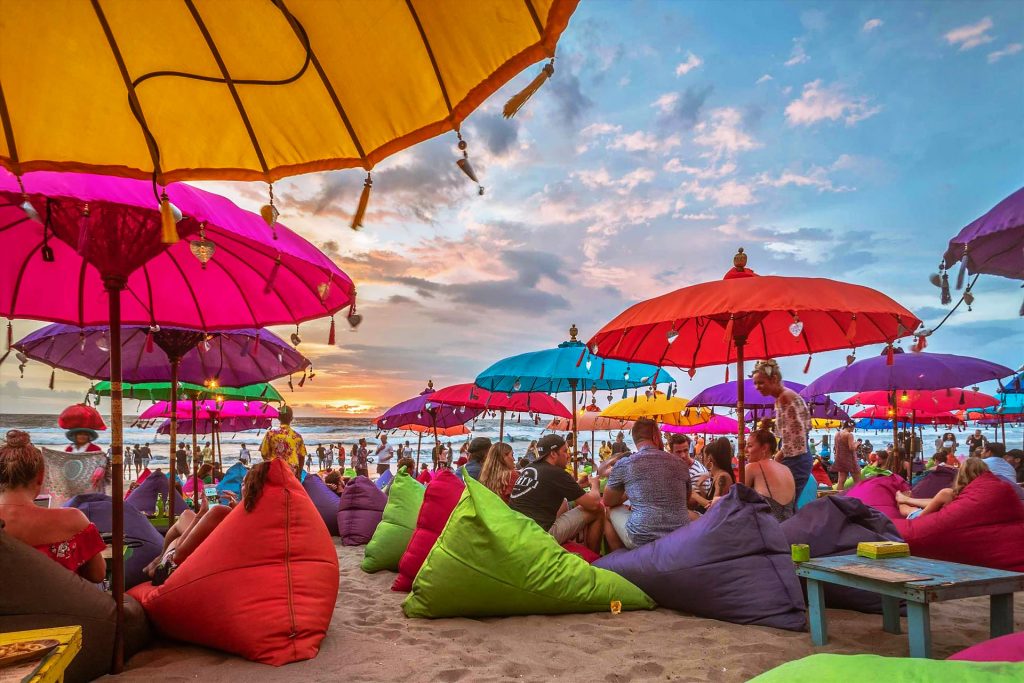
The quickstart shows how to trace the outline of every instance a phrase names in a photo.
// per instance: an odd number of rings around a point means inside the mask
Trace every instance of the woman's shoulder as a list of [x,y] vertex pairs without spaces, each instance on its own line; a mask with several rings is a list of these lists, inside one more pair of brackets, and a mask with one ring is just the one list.
[[46,510],[50,515],[49,521],[55,526],[72,534],[78,533],[86,528],[91,522],[81,510],[72,507],[70,508],[59,508]]

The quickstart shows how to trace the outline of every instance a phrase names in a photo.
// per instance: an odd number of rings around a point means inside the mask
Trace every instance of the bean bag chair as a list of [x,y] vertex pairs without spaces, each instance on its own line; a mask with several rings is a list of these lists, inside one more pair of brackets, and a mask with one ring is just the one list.
[[240,501],[241,495],[242,483],[246,474],[248,473],[248,468],[240,462],[236,462],[225,472],[224,476],[217,485],[218,493],[226,491],[233,493]]
[[[135,484],[136,488],[142,484],[152,473],[151,469],[145,468],[136,479]],[[133,489],[132,489],[125,492],[124,496],[126,500]]]
[[[115,625],[115,604],[110,595],[99,590],[96,586],[58,564],[47,556],[12,537],[0,531],[0,632],[6,632],[78,625],[83,628],[83,648],[71,663],[65,674],[64,681],[74,683],[89,681],[109,673],[113,652]],[[126,596],[124,609],[125,621],[125,660],[148,645],[151,637],[145,614],[137,601]]]
[[384,492],[389,484],[393,481],[394,477],[390,469],[381,474],[380,476],[375,482],[378,489]]
[[415,529],[418,516],[424,497],[425,489],[408,474],[403,467],[392,483],[382,518],[366,548],[361,567],[364,571],[371,573],[383,570],[396,571]]
[[826,681],[859,680],[867,675],[873,680],[907,683],[920,682],[992,683],[996,681],[1020,681],[1021,667],[1013,664],[988,662],[967,662],[918,658],[899,658],[865,654],[854,655],[816,654],[798,660],[787,662],[752,679],[749,683],[822,683]]
[[811,502],[817,499],[818,484],[812,476],[808,480],[802,492],[799,496],[796,503],[796,509],[799,510]]
[[[150,579],[143,571],[146,566],[161,553],[164,539],[145,515],[129,505],[124,505],[123,521],[125,539],[141,543],[139,547],[132,548],[132,552],[125,564],[125,585],[127,589]],[[112,529],[112,498],[104,494],[79,494],[67,502],[64,507],[74,507],[82,511],[95,526],[100,533],[110,533]]]
[[948,660],[983,662],[1024,662],[1024,632],[1018,632],[985,641],[960,651],[949,657]]
[[792,563],[790,547],[780,525],[771,515],[769,506],[757,492],[743,485],[734,485],[730,492],[698,520],[633,550],[619,550],[601,558],[594,565],[616,572],[635,584],[662,606],[703,617],[743,624],[755,624],[797,631],[806,630],[805,601]]
[[958,472],[956,468],[942,467],[938,466],[924,475],[912,488],[911,495],[914,498],[932,498],[943,489],[952,487],[955,483]]
[[348,483],[341,494],[336,515],[338,532],[341,537],[343,546],[364,545],[369,542],[382,518],[383,511],[387,502],[387,496],[376,487],[367,477],[359,476]]
[[[857,543],[876,541],[902,541],[892,521],[877,510],[866,505],[859,500],[848,496],[829,496],[814,501],[798,511],[794,516],[780,524],[789,544],[805,544],[809,546],[811,558],[856,554]],[[879,595],[856,589],[825,583],[825,602],[828,607],[878,614],[882,613],[882,603]]]
[[40,449],[46,461],[42,491],[51,495],[51,506],[59,506],[75,495],[84,493],[105,492],[105,481],[100,470],[105,470],[107,459],[104,452],[67,453],[44,447]]
[[598,560],[601,556],[586,546],[575,542],[570,541],[562,544],[562,548],[569,552],[577,555],[583,559],[589,564],[592,564]]
[[531,519],[510,509],[502,499],[471,477],[466,477],[464,493],[422,566],[402,607],[407,617],[469,617],[600,612],[616,609],[653,609],[654,602],[633,584],[611,572],[593,567],[577,555],[566,551]]
[[[157,496],[162,494],[166,503],[168,491],[168,477],[160,469],[151,474],[144,482],[129,495],[125,502],[145,514],[155,514]],[[175,512],[179,513],[188,508],[180,493],[175,490]]]
[[413,582],[423,563],[444,528],[464,489],[463,481],[453,473],[447,470],[435,473],[431,482],[426,488],[424,498],[416,522],[416,527],[398,565],[398,574],[392,586],[392,591],[407,592],[411,590]]
[[909,491],[910,487],[904,479],[896,474],[888,476],[877,476],[862,481],[847,491],[843,495],[857,499],[865,504],[878,510],[891,519],[903,519],[895,500],[896,491]]
[[960,491],[956,498],[936,512],[910,520],[902,519],[894,520],[897,530],[910,546],[911,554],[916,556],[1019,572],[1024,571],[1024,505],[1018,497],[1014,486],[989,472],[984,472]]
[[[186,480],[185,484],[182,487],[182,492],[186,498],[194,498],[195,476],[189,476]],[[207,484],[200,480],[199,487],[199,494],[203,496],[204,489]]]
[[306,491],[327,527],[331,536],[339,536],[338,520],[339,495],[330,489],[318,475],[311,475],[302,480],[302,488]]
[[163,585],[142,584],[132,589],[131,594],[139,599],[157,630],[165,636],[232,653],[253,661],[278,666],[315,657],[332,618],[339,584],[338,562],[334,546],[318,512],[289,468],[282,460],[274,460],[262,493],[251,513],[239,504]]
[[826,469],[820,460],[815,459],[812,469],[812,478],[816,483],[828,488],[831,488],[832,482]]

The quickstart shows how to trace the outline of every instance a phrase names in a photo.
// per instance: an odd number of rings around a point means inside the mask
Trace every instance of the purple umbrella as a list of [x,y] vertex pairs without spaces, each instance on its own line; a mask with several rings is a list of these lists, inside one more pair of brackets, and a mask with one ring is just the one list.
[[967,272],[991,274],[1014,279],[1024,279],[1024,188],[1020,188],[1004,199],[987,213],[966,226],[951,240],[943,257],[943,265],[947,270],[959,262],[965,266]]
[[447,404],[441,404],[431,401],[431,396],[435,391],[430,380],[426,389],[417,396],[397,404],[388,410],[374,422],[379,430],[389,430],[412,425],[420,425],[434,429],[435,447],[438,441],[437,429],[461,425],[477,417],[484,410]]
[[[850,415],[833,401],[827,397],[817,396],[813,403],[809,402],[808,407],[812,418],[844,420],[850,420]],[[747,421],[756,420],[775,417],[774,405],[756,408],[747,412],[745,418]]]
[[[693,407],[702,406],[717,406],[736,407],[738,398],[736,382],[727,382],[722,384],[714,385],[703,390],[690,400],[688,405]],[[743,382],[744,390],[744,405],[748,407],[774,407],[775,398],[761,394],[755,387],[753,379],[747,379]],[[799,393],[805,386],[795,382],[783,380],[783,385]]]
[[[672,433],[729,435],[738,433],[739,426],[736,420],[725,416],[715,415],[708,422],[696,425],[678,426],[666,425],[662,427],[662,431]],[[749,431],[745,426],[744,431]]]
[[[177,363],[177,381],[201,385],[213,381],[222,386],[241,386],[265,382],[301,371],[310,366],[309,360],[273,333],[260,329],[246,329],[206,334],[197,330],[169,327],[152,329],[148,326],[122,326],[122,380],[130,383],[171,381],[172,366]],[[13,348],[33,360],[95,380],[108,380],[110,376],[109,355],[109,328],[105,326],[79,327],[63,324],[52,324],[33,332],[14,344]],[[183,344],[191,347],[179,356],[177,351]]]
[[[255,429],[260,430],[269,428],[272,424],[272,419],[268,417],[258,417],[254,418],[242,417],[231,417],[218,420],[204,419],[197,420],[194,424],[191,419],[178,421],[178,428],[181,433],[211,434],[216,428],[217,433],[250,431]],[[157,429],[158,434],[165,435],[170,433],[171,420],[167,418]],[[197,425],[197,429],[193,430],[193,424]]]

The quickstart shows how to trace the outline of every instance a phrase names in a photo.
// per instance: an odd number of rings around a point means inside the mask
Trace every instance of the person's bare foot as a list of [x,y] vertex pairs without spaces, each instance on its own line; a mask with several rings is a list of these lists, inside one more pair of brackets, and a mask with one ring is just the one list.
[[905,503],[910,498],[905,492],[901,491],[896,491],[895,498],[897,503]]

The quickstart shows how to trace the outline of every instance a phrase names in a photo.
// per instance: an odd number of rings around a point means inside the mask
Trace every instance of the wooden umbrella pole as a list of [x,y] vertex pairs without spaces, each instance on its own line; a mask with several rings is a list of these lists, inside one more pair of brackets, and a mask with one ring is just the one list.
[[1000,419],[1002,438],[1002,442],[1005,446],[1006,441],[1005,422],[1005,416],[1001,415]]
[[744,402],[744,354],[745,338],[736,337],[735,341],[737,354],[736,361],[737,379],[737,421],[738,425],[737,446],[737,455],[739,475],[739,481],[743,483],[745,472],[745,424],[744,413],[745,409]]
[[899,470],[901,473],[905,471],[904,463],[904,459],[899,456],[898,433],[898,410],[896,392],[895,388],[891,393],[890,404],[892,412],[893,451],[899,464]]
[[504,432],[505,412],[506,412],[504,408],[501,408],[500,411],[499,434],[499,443],[503,442]]
[[197,396],[193,394],[191,414],[192,422],[192,437],[193,455],[192,459],[193,479],[193,502],[194,510],[198,515],[200,501],[198,497],[197,489],[198,475],[198,452],[197,417],[197,405],[196,407]]
[[170,445],[168,475],[168,487],[166,511],[169,530],[174,523],[175,515],[175,495],[176,467],[175,457],[177,441],[177,406],[178,378],[180,359],[176,356],[171,358],[171,395],[170,404],[171,408],[170,427]]
[[573,463],[574,475],[578,480],[579,474],[579,467],[577,454],[578,452],[578,426],[577,403],[577,379],[569,379],[572,391],[572,414],[573,420],[572,424],[573,440]]
[[123,279],[108,278],[103,282],[108,295],[110,343],[111,449],[112,493],[112,547],[111,570],[112,592],[115,605],[115,629],[111,673],[118,674],[123,670],[124,648],[124,519],[123,444],[123,407],[121,347],[121,307],[120,296],[125,284]]
[[420,457],[422,442],[422,432],[420,432],[418,436],[417,451],[416,463],[417,473],[418,473],[420,465]]

